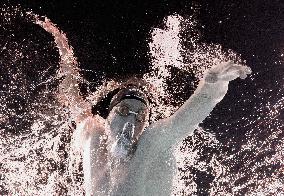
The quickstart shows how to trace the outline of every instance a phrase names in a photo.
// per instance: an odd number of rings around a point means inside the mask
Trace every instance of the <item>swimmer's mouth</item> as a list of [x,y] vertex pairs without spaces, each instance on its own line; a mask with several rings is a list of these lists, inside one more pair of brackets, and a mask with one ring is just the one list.
[[131,152],[132,144],[133,144],[134,130],[135,127],[134,124],[129,123],[125,123],[125,124],[121,133],[117,138],[117,139],[114,143],[111,148],[111,152],[114,157],[119,158],[126,158],[129,154]]
[[124,126],[120,137],[124,138],[125,139],[132,140],[134,135],[134,131],[135,125],[131,123],[127,122]]

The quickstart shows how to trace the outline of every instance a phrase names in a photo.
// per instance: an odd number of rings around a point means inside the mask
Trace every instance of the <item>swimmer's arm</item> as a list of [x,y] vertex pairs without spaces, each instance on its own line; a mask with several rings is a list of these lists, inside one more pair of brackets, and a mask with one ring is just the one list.
[[207,117],[214,108],[224,97],[227,92],[228,88],[229,82],[239,77],[243,79],[246,78],[247,74],[250,74],[251,72],[250,68],[240,65],[234,64],[231,62],[226,62],[213,67],[205,74],[204,79],[201,80],[199,86],[191,97],[186,101],[182,107],[178,109],[176,113],[168,119],[170,123],[170,130],[169,134],[173,136],[174,139],[181,140],[185,137],[192,133],[197,126]]
[[149,126],[149,130],[146,135],[147,135],[147,139],[152,144],[147,144],[152,147],[150,151],[156,154],[163,152],[165,149],[169,149],[182,140],[188,136],[197,128],[198,124],[204,120],[210,113],[219,101],[223,98],[227,91],[228,87],[228,82],[221,82],[209,84],[203,80],[201,80],[198,87],[192,96],[170,117],[159,121]]
[[61,104],[68,107],[70,110],[72,118],[77,118],[80,116],[84,115],[85,112],[91,108],[91,105],[87,102],[80,96],[79,83],[82,79],[79,73],[79,70],[77,60],[74,56],[73,48],[68,44],[68,40],[65,34],[56,27],[52,22],[47,19],[43,20],[39,19],[36,19],[36,23],[53,35],[56,45],[59,50],[60,58],[60,67],[58,71],[58,77],[62,79],[59,85],[58,94],[58,99]]
[[[251,73],[251,71],[248,67],[234,64],[230,62],[218,65],[212,68],[205,74],[204,79],[201,80],[198,87],[194,93],[170,118],[164,119],[159,122],[153,124],[150,128],[161,131],[155,131],[152,136],[156,147],[158,143],[162,146],[164,146],[160,149],[163,149],[171,147],[192,133],[203,120],[207,117],[217,104],[222,100],[226,93],[228,89],[229,80],[230,81],[240,77],[245,79],[246,75]],[[151,135],[150,130],[148,135]]]
[[169,122],[168,126],[172,128],[168,128],[173,136],[181,139],[187,136],[193,132],[197,127],[210,113],[218,103],[222,100],[226,93],[228,89],[229,81],[220,81],[213,83],[208,83],[203,78],[200,82],[195,92],[172,116],[167,119]]

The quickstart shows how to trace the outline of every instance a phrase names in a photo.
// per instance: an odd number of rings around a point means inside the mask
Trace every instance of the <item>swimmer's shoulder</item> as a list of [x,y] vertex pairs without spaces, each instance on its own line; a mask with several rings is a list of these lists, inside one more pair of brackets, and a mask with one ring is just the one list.
[[88,139],[86,138],[93,137],[103,135],[105,134],[105,119],[97,115],[90,115],[88,116],[87,116],[76,123],[76,128],[77,132],[80,132],[80,134],[83,138]]
[[105,133],[105,119],[104,119],[101,117],[97,115],[91,115],[93,116],[88,116],[84,121],[85,130],[90,134],[101,133]]

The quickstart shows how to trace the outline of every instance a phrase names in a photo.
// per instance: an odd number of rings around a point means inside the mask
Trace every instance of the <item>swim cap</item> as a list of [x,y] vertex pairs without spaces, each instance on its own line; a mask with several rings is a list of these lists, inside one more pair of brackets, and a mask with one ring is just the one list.
[[125,99],[134,99],[138,100],[142,102],[146,105],[148,106],[148,101],[146,95],[140,90],[135,86],[129,86],[128,88],[124,88],[119,91],[112,99],[109,107],[109,111],[111,111],[113,107],[117,105],[120,102]]

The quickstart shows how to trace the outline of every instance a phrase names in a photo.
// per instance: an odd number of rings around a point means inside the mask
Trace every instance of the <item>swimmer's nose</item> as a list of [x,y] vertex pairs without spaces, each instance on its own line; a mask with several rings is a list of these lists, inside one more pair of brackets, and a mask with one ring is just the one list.
[[123,128],[122,135],[127,139],[131,140],[132,137],[133,139],[135,125],[131,123],[127,122],[128,123],[125,123]]

